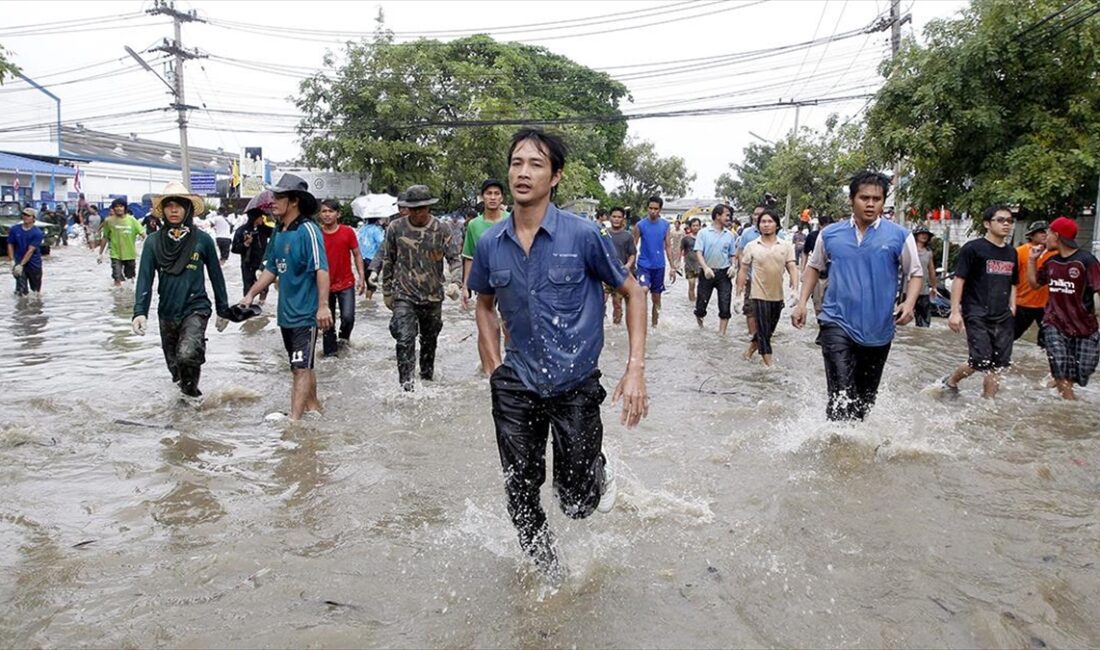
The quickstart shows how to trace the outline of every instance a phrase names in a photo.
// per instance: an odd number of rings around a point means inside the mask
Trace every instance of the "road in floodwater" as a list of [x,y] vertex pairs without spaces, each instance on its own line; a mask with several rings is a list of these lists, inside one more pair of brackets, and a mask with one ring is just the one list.
[[[363,302],[349,355],[317,364],[324,417],[297,425],[264,421],[265,414],[288,408],[289,371],[273,316],[210,331],[201,407],[182,404],[162,362],[155,323],[143,339],[129,334],[133,290],[118,291],[88,250],[69,246],[47,259],[42,303],[16,303],[6,283],[0,299],[0,386],[4,401],[0,434],[0,647],[284,647],[1071,647],[1100,646],[1099,389],[1089,386],[1078,404],[1062,403],[1044,386],[1045,360],[1032,343],[1020,343],[1000,400],[982,402],[977,378],[966,382],[954,403],[925,390],[965,356],[965,341],[937,320],[930,331],[904,327],[893,348],[879,405],[865,424],[841,425],[824,422],[823,372],[813,325],[796,332],[785,318],[776,337],[776,370],[740,360],[745,326],[737,320],[727,341],[695,328],[683,280],[671,286],[661,326],[649,336],[650,418],[632,432],[619,426],[615,407],[605,405],[606,443],[621,479],[619,508],[583,521],[567,521],[544,491],[571,575],[556,594],[527,572],[506,514],[486,381],[478,377],[474,320],[451,303],[446,308],[435,383],[407,396],[399,390],[386,310]],[[609,326],[602,366],[609,391],[625,365],[626,331]],[[232,296],[240,291],[235,255],[226,269]]]

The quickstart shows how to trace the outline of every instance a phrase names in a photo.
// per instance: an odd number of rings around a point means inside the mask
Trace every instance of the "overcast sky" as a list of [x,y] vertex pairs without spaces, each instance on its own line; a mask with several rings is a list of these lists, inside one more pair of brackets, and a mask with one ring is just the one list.
[[[621,106],[625,113],[753,105],[871,93],[881,81],[875,68],[889,50],[889,31],[861,34],[805,49],[722,65],[714,61],[668,66],[660,62],[713,57],[795,44],[866,27],[888,10],[888,0],[727,0],[620,2],[210,2],[181,0],[176,6],[211,22],[184,24],[183,44],[212,56],[186,65],[187,103],[219,111],[264,111],[266,118],[200,110],[192,113],[191,145],[236,151],[245,146],[262,146],[268,158],[285,161],[298,155],[293,107],[285,98],[295,93],[300,78],[319,65],[326,49],[339,53],[352,34],[370,35],[379,6],[384,10],[386,25],[403,40],[423,35],[453,37],[440,32],[484,31],[498,39],[536,44],[624,80],[634,100]],[[164,85],[125,54],[123,45],[142,52],[173,35],[167,17],[137,16],[153,2],[99,2],[5,2],[0,43],[26,74],[62,99],[62,120],[84,122],[88,128],[178,142],[173,112],[94,119],[99,116],[164,107],[171,101]],[[661,155],[680,155],[697,176],[692,195],[712,197],[715,179],[742,156],[742,149],[756,137],[773,141],[793,128],[794,108],[754,112],[630,121],[630,134],[653,141]],[[17,79],[0,88],[0,129],[50,120],[50,106]],[[903,0],[902,9],[914,17],[903,33],[918,35],[930,19],[952,16],[966,4],[956,0]],[[866,98],[801,108],[801,125],[819,128],[831,112],[847,118],[863,110]],[[151,61],[162,55],[148,51],[142,55]]]

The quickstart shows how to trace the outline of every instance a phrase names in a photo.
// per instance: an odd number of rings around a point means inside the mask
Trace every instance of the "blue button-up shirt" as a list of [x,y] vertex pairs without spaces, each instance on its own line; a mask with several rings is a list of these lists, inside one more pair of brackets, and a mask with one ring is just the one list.
[[478,242],[469,278],[469,287],[480,294],[495,295],[509,335],[503,363],[514,370],[528,389],[544,397],[565,393],[581,384],[596,370],[603,343],[603,324],[604,312],[602,283],[618,288],[625,282],[628,272],[619,260],[610,233],[595,223],[563,211],[551,203],[534,238],[529,254],[525,254],[515,231],[515,218],[497,224],[485,233]]

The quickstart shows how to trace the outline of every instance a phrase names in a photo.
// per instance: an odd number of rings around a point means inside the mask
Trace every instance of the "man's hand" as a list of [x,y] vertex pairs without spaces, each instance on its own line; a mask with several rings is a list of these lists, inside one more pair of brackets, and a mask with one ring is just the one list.
[[806,304],[799,301],[797,301],[793,309],[791,317],[792,325],[796,328],[801,329],[804,327],[806,318]]
[[333,326],[333,319],[332,314],[328,306],[322,306],[317,311],[317,315],[316,315],[318,327],[321,330],[327,330]]
[[226,328],[229,322],[226,318],[220,316],[216,318],[215,327],[218,332],[223,332]]
[[394,308],[394,298],[392,294],[388,294],[383,296],[383,302],[386,308],[392,311]]
[[23,264],[17,264],[12,267],[12,275],[17,278],[21,277],[23,274]]
[[132,331],[135,335],[144,336],[147,330],[147,316],[137,316],[133,318],[131,325]]
[[703,273],[705,277],[709,280],[714,279],[715,275],[715,271],[708,266],[704,266],[703,269]]
[[470,291],[467,285],[464,284],[462,289],[461,302],[462,309],[465,311],[468,311],[470,306]]
[[737,267],[731,264],[727,271],[727,277],[732,280],[736,278],[737,274]]
[[954,332],[959,333],[963,331],[964,327],[963,320],[960,313],[956,311],[952,311],[948,319],[948,327]]
[[649,401],[646,389],[644,370],[632,370],[628,368],[615,390],[611,400],[613,404],[622,398],[623,402],[620,422],[628,428],[632,428],[648,415],[648,405]]
[[677,269],[674,267],[669,267],[669,276],[668,280],[669,284],[674,284],[677,278]]
[[372,286],[372,287],[376,287],[378,283],[379,279],[379,273],[376,271],[370,271],[368,278],[368,284]]
[[907,303],[901,303],[895,311],[895,325],[904,325],[912,321],[915,316],[914,308],[907,305]]
[[359,279],[356,284],[357,295],[365,295],[366,289],[366,283],[364,279]]
[[457,300],[463,295],[462,288],[458,283],[452,282],[447,285],[444,292],[447,298],[451,300]]
[[1045,244],[1036,244],[1031,247],[1029,254],[1029,259],[1034,261],[1038,259],[1045,251]]

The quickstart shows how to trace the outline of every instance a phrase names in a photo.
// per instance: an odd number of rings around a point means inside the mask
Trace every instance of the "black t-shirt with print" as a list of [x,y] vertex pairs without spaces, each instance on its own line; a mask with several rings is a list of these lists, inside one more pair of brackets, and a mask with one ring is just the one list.
[[963,318],[981,318],[992,321],[999,321],[1011,318],[1010,299],[1012,288],[1016,285],[1019,274],[1017,253],[1013,247],[1007,244],[999,247],[984,237],[965,243],[960,251],[955,275],[965,280],[961,304]]

